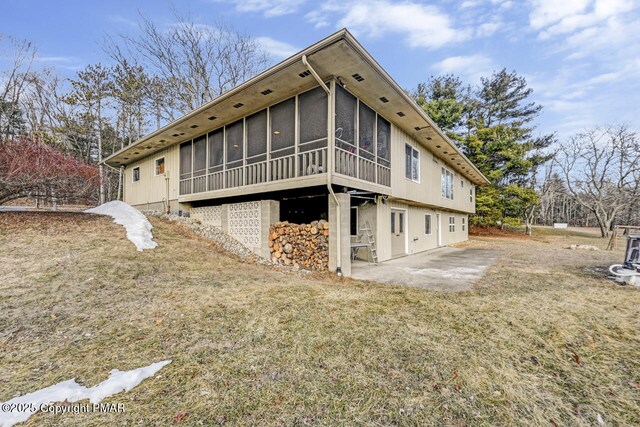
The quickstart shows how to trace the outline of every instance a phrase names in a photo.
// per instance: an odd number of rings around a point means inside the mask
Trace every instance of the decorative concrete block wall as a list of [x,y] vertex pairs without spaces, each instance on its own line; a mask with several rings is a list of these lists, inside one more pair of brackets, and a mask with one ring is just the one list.
[[253,252],[265,258],[270,260],[270,250],[268,245],[269,235],[269,227],[271,223],[279,221],[279,202],[271,200],[256,201],[191,208],[191,216],[204,224],[217,227],[237,240]]
[[221,229],[222,206],[207,206],[201,207],[192,208],[190,212],[191,217],[199,220],[204,224],[216,227]]

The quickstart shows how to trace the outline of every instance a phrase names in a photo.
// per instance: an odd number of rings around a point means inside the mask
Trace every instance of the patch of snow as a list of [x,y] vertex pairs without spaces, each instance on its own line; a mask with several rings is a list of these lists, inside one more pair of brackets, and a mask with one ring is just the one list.
[[85,213],[89,213],[110,216],[114,218],[114,222],[125,227],[127,234],[127,238],[134,243],[138,251],[157,247],[157,243],[153,241],[152,226],[145,216],[139,211],[126,203],[119,201],[112,201],[84,211]]
[[49,405],[55,402],[62,402],[66,401],[70,403],[77,402],[84,399],[89,399],[91,403],[98,403],[103,399],[123,391],[128,392],[139,384],[145,379],[151,377],[163,367],[172,361],[166,360],[148,366],[127,371],[122,371],[115,369],[111,371],[108,379],[90,388],[81,385],[72,379],[23,395],[2,403],[2,407],[24,406],[17,410],[7,412],[0,410],[0,427],[10,427],[18,423],[26,421],[43,405]]

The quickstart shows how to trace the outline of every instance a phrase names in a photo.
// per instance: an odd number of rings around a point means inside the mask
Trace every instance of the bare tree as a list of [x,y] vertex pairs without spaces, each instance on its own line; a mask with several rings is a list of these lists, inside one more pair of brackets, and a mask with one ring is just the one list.
[[600,228],[602,237],[607,237],[616,217],[625,206],[634,203],[640,195],[640,145],[636,133],[625,126],[610,126],[604,129],[596,128],[577,135],[560,146],[560,155],[556,160],[567,186],[568,190],[578,203],[592,212]]
[[0,34],[0,57],[9,58],[8,67],[0,73],[0,140],[12,139],[21,131],[24,126],[20,104],[20,100],[33,78],[32,67],[36,52],[35,46],[27,40],[20,40]]
[[160,26],[144,15],[140,15],[139,33],[135,35],[121,35],[123,46],[111,39],[107,40],[104,46],[105,51],[120,64],[124,59],[132,63],[141,64],[150,75],[155,76],[165,85],[165,93],[171,93],[172,97],[169,102],[162,103],[165,115],[170,119],[194,109],[241,83],[263,69],[267,64],[267,56],[258,42],[221,22],[213,26],[194,23],[190,17],[182,14],[174,8],[173,13],[176,22],[166,28]]

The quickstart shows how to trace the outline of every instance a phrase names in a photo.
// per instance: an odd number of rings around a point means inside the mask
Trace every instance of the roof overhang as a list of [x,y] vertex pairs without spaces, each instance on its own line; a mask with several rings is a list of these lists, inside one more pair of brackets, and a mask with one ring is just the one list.
[[393,80],[347,30],[343,29],[307,48],[222,95],[113,154],[104,161],[109,165],[115,167],[131,164],[165,148],[201,135],[287,98],[298,92],[317,86],[317,82],[308,72],[301,58],[306,55],[310,63],[323,79],[337,78],[353,93],[384,117],[425,146],[451,168],[474,183],[480,185],[490,182],[482,174],[400,86]]

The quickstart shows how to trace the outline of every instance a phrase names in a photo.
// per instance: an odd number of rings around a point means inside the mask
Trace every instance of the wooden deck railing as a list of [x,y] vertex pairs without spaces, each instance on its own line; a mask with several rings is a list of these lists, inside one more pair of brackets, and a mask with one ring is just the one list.
[[[284,156],[220,171],[212,172],[204,175],[188,178],[180,179],[179,186],[180,195],[184,195],[209,191],[213,191],[281,180],[326,173],[328,152],[326,148],[312,150]],[[391,172],[390,167],[360,156],[353,152],[335,147],[335,173],[352,177],[390,187],[391,181]]]

